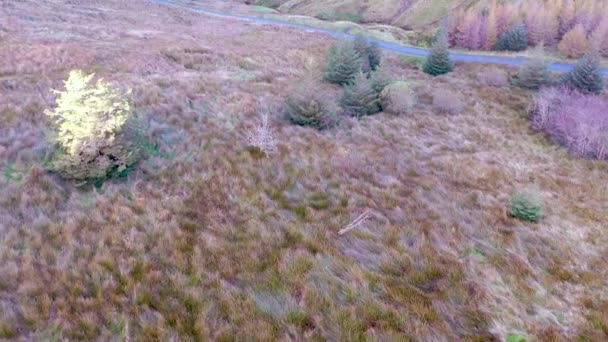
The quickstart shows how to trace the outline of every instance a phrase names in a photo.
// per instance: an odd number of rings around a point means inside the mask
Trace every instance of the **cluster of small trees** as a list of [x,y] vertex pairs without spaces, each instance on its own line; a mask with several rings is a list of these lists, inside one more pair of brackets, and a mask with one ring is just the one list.
[[[353,41],[339,42],[334,44],[330,49],[326,66],[323,75],[323,80],[329,83],[341,86],[342,92],[339,103],[343,113],[350,116],[357,117],[372,115],[381,111],[380,95],[386,86],[393,82],[390,70],[381,64],[381,52],[376,42],[368,41],[364,36],[359,36]],[[328,96],[318,91],[318,83],[314,78],[308,77],[301,81],[290,93],[286,101],[285,112],[288,119],[295,124],[323,128],[334,125],[338,122],[338,117]]]
[[542,54],[542,49],[538,49],[537,51],[527,58],[514,79],[513,83],[519,86],[530,89],[539,89],[544,86],[561,86],[581,93],[598,94],[602,93],[604,89],[604,79],[601,66],[599,53],[592,51],[588,53],[580,59],[572,70],[564,74],[558,79],[553,79],[548,68],[549,64],[544,58]]
[[486,3],[459,11],[450,18],[449,29],[449,46],[475,50],[507,50],[520,51],[529,46],[543,45],[557,48],[566,56],[572,58],[578,58],[585,54],[592,47],[599,51],[603,56],[608,56],[608,0],[521,0],[523,1],[494,2],[489,5]]

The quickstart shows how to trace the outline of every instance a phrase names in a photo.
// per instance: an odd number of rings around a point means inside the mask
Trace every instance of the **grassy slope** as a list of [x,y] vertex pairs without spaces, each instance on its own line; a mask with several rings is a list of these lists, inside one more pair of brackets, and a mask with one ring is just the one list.
[[[582,334],[598,341],[608,337],[606,205],[607,164],[575,159],[529,130],[525,112],[530,96],[517,89],[482,88],[474,76],[483,66],[459,66],[455,74],[432,79],[394,57],[389,60],[399,75],[416,82],[419,104],[412,115],[400,118],[382,114],[323,132],[288,125],[281,120],[278,109],[288,89],[306,69],[318,68],[330,42],[324,36],[199,16],[138,1],[86,1],[79,6],[32,0],[12,3],[0,15],[0,22],[10,23],[0,50],[0,199],[0,337],[31,339],[58,337],[105,340],[129,337],[143,341],[158,339],[301,339],[360,340],[368,338],[427,340],[499,339],[514,330],[542,340],[567,339]],[[161,151],[141,164],[128,179],[106,183],[100,190],[76,188],[41,169],[47,126],[42,109],[52,104],[51,87],[60,87],[70,68],[82,68],[134,89],[134,104]],[[260,118],[256,104],[261,97],[270,105],[281,144],[277,155],[262,159],[247,150],[243,131]],[[539,224],[526,224],[506,216],[505,207],[511,193],[533,184],[539,187],[548,217]],[[467,100],[464,113],[447,117],[432,113],[431,95],[438,87],[457,91]],[[340,237],[336,233],[367,208],[373,216],[360,228]]]
[[426,29],[430,25],[436,26],[437,22],[447,14],[449,10],[461,6],[468,5],[478,0],[418,0],[406,1],[408,8],[403,10],[404,0],[386,0],[378,1],[356,0],[334,0],[330,1],[320,0],[292,0],[282,5],[279,9],[284,12],[304,15],[317,16],[322,13],[335,13],[356,15],[361,17],[364,22],[369,22],[389,24],[404,28],[411,28],[417,30]]

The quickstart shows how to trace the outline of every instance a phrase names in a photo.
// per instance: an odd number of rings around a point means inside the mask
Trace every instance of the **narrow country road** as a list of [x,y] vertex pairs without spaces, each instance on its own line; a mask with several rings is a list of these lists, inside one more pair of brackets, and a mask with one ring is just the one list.
[[[305,30],[309,32],[316,32],[326,34],[339,39],[351,40],[356,37],[351,34],[300,24],[280,20],[238,15],[206,9],[191,3],[187,5],[171,0],[148,0],[154,3],[175,7],[201,14],[238,20],[256,23],[289,27]],[[455,61],[478,63],[485,63],[518,66],[523,63],[523,58],[504,57],[496,56],[455,53],[454,53],[451,53],[451,58]],[[371,38],[369,40],[377,43],[384,50],[403,55],[424,57],[428,54],[428,50],[420,48],[405,46]],[[562,63],[552,63],[549,67],[550,70],[556,72],[566,72],[572,69],[574,65]],[[604,76],[608,77],[608,69],[602,69]]]

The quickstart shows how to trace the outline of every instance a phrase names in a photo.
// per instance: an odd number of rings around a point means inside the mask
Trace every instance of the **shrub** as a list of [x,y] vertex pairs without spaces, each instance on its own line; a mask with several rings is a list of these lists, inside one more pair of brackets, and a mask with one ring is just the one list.
[[284,110],[286,116],[289,121],[298,125],[315,127],[321,129],[333,126],[338,122],[334,112],[330,101],[319,89],[320,85],[315,81],[311,79],[304,79],[291,89],[287,97]]
[[543,216],[542,201],[539,196],[531,192],[525,192],[513,195],[511,199],[509,212],[511,216],[518,218],[522,220],[533,222],[537,222],[541,220]]
[[56,132],[53,140],[59,148],[55,159],[52,163],[52,168],[65,178],[80,180],[101,179],[124,171],[141,157],[141,152],[136,138],[140,133],[132,115],[132,109],[129,98],[130,91],[122,93],[102,79],[98,80],[94,86],[90,84],[95,75],[85,75],[81,70],[75,70],[70,72],[68,79],[64,82],[66,91],[54,91],[58,96],[56,102],[57,106],[54,111],[46,110],[45,114],[51,117],[54,121]]
[[583,25],[579,23],[571,30],[564,35],[561,41],[558,46],[558,50],[565,56],[569,58],[579,58],[583,56],[587,51],[589,47],[589,42],[587,41],[585,29]]
[[516,79],[514,80],[514,84],[520,87],[531,89],[538,89],[543,86],[548,84],[551,82],[550,73],[548,67],[548,63],[542,54],[542,46],[530,57],[526,58],[526,59],[520,68]]
[[372,73],[370,79],[370,83],[376,94],[380,94],[385,87],[389,85],[395,81],[393,74],[390,68],[387,64],[382,64],[377,70]]
[[596,52],[592,51],[584,56],[581,60],[578,61],[574,69],[563,76],[563,81],[565,85],[581,92],[599,94],[603,91],[604,83],[600,61],[600,55]]
[[584,157],[608,160],[608,121],[605,116],[608,111],[608,100],[596,95],[582,94],[566,88],[544,88],[535,96],[530,112],[530,116],[533,128],[544,132],[556,142],[568,148],[572,153]]
[[343,89],[343,93],[340,102],[343,109],[346,114],[351,116],[360,117],[366,115],[371,115],[380,111],[378,97],[377,93],[372,88],[368,80],[363,73],[360,73],[354,82]]
[[274,154],[277,150],[278,140],[276,136],[275,132],[269,122],[268,113],[264,112],[262,115],[261,122],[255,126],[250,130],[247,131],[246,136],[248,146],[256,148],[260,151],[267,155]]
[[424,72],[433,76],[437,76],[451,72],[454,68],[454,64],[449,55],[448,46],[447,36],[443,30],[442,33],[436,39],[429,54],[426,59],[423,65],[423,70]]
[[355,49],[361,57],[361,70],[366,73],[368,73],[377,69],[381,62],[382,54],[377,43],[368,41],[363,35],[357,35],[354,41],[354,45]]
[[528,38],[526,29],[523,23],[519,23],[514,25],[510,30],[504,33],[499,37],[495,48],[498,50],[521,51],[525,50],[527,47]]
[[433,95],[433,106],[438,113],[447,114],[457,114],[463,111],[464,105],[459,95],[449,90],[439,89]]
[[356,50],[353,42],[340,42],[334,44],[330,49],[326,68],[324,78],[328,82],[340,85],[345,85],[351,83],[357,76],[361,69],[361,57]]
[[506,72],[497,68],[490,68],[492,69],[487,69],[478,74],[478,80],[484,85],[494,87],[502,87],[508,85],[508,78]]
[[387,86],[380,94],[380,101],[382,109],[385,112],[397,115],[407,114],[411,112],[416,103],[416,96],[410,85],[407,82],[399,81]]

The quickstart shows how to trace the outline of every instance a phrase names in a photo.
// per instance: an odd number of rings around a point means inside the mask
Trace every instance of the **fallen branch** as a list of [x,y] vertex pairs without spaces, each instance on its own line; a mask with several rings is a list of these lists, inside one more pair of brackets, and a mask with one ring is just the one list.
[[343,229],[338,232],[338,235],[342,235],[358,227],[371,216],[369,210],[365,210],[365,211]]

